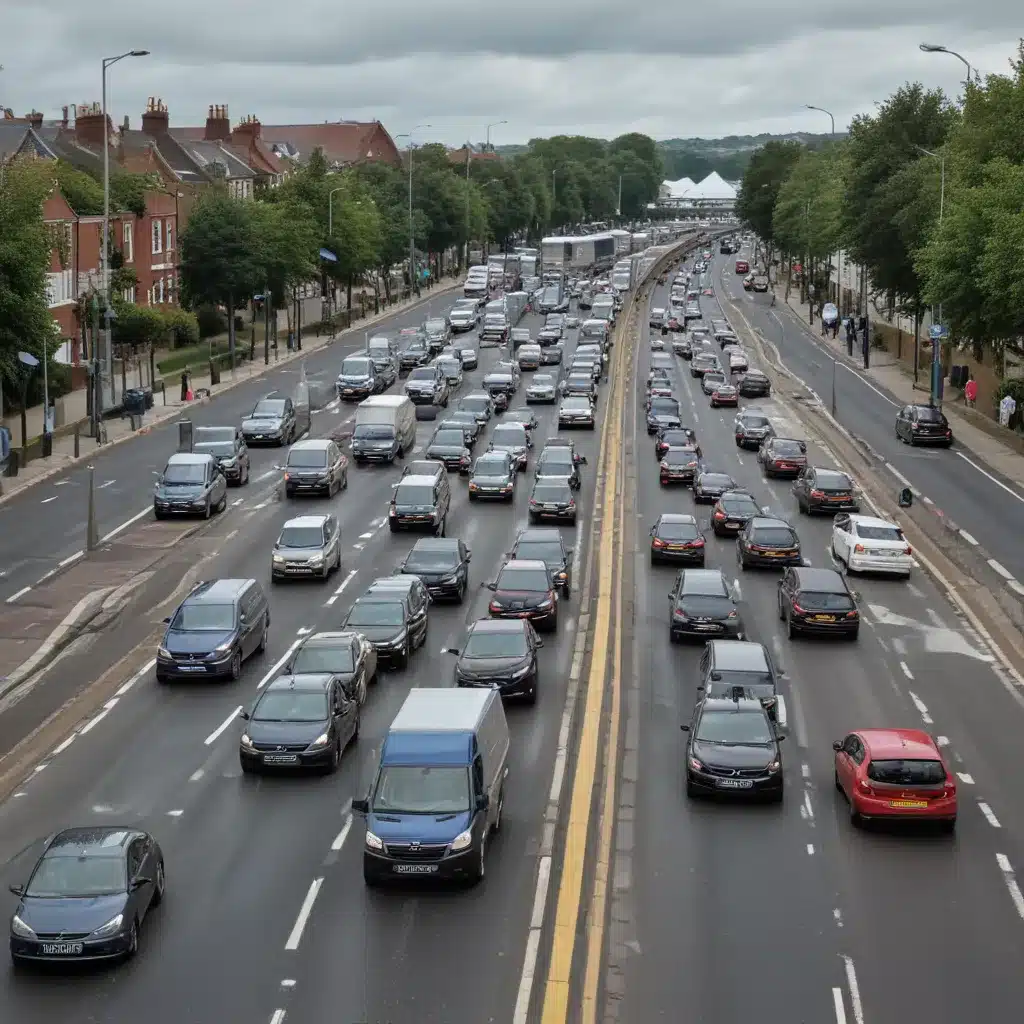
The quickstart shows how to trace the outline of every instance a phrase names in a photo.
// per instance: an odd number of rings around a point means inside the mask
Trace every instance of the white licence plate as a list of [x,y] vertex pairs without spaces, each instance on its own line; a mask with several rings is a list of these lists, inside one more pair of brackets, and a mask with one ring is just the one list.
[[716,785],[721,788],[736,789],[748,789],[753,787],[753,780],[735,779],[716,779]]
[[205,672],[205,666],[201,665],[193,665],[181,665],[177,666],[179,671],[186,672]]
[[298,755],[294,754],[265,754],[263,758],[264,764],[294,764],[298,762]]
[[43,955],[78,955],[82,953],[84,948],[82,943],[42,943],[42,951]]
[[395,864],[392,869],[394,873],[405,874],[432,874],[438,871],[438,864]]

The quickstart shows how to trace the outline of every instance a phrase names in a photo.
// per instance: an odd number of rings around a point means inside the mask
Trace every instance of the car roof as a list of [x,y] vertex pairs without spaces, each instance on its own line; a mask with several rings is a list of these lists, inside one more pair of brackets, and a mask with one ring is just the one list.
[[509,568],[522,569],[538,569],[547,570],[547,566],[544,561],[537,559],[511,559],[502,566],[502,570]]
[[234,600],[250,585],[255,583],[253,579],[231,578],[226,578],[209,581],[205,581],[197,585],[185,599],[184,603],[222,603],[227,600]]
[[736,487],[728,490],[722,493],[721,498],[739,498],[741,497],[749,499],[757,504],[756,500],[750,492],[740,487]]
[[747,671],[757,668],[770,666],[769,656],[763,644],[753,641],[715,639],[710,641],[715,669],[739,671]]
[[694,515],[683,513],[662,513],[657,520],[657,524],[683,524],[696,525],[696,519]]
[[464,396],[462,400],[464,401],[470,399],[485,399],[489,401],[491,400],[491,396],[485,392],[481,391],[474,392],[471,392]]
[[922,730],[906,728],[873,728],[857,731],[864,741],[872,758],[887,759],[925,759],[934,760],[941,759],[941,755],[933,738]]
[[766,712],[760,700],[752,698],[742,698],[735,700],[717,697],[710,697],[703,700],[701,710],[737,713],[758,713],[766,717]]
[[140,830],[122,826],[96,826],[73,827],[63,830],[54,835],[47,846],[44,856],[80,856],[105,857],[123,856],[127,846],[132,840],[145,834]]
[[561,531],[554,527],[528,527],[520,530],[519,534],[516,539],[516,544],[523,542],[550,542],[557,541],[564,546]]
[[169,456],[167,465],[204,465],[210,462],[213,456],[207,453],[174,453]]
[[421,538],[416,541],[410,552],[419,550],[422,551],[445,551],[456,550],[460,542],[458,538],[431,538]]
[[765,515],[752,517],[751,524],[755,527],[784,527],[792,530],[791,524],[787,521],[778,517]]
[[282,529],[289,527],[305,527],[322,526],[328,517],[328,514],[305,514],[287,520],[283,525]]
[[519,633],[525,631],[527,623],[525,619],[506,619],[482,618],[471,623],[468,628],[469,632],[477,631],[489,633]]
[[317,692],[323,692],[334,677],[329,673],[304,673],[295,675],[281,675],[269,683],[264,693],[286,691]]
[[301,440],[294,442],[290,449],[289,454],[294,451],[311,450],[324,450],[332,443],[330,439],[322,438],[314,438]]
[[398,486],[409,485],[428,485],[433,486],[437,476],[432,476],[417,474],[411,474],[401,479]]
[[877,517],[861,514],[851,514],[849,518],[852,523],[856,525],[901,529],[898,523],[893,522]]
[[728,583],[720,569],[704,569],[684,569],[679,572],[682,579],[682,590],[683,594],[715,595],[728,594]]
[[376,591],[392,590],[402,592],[407,592],[420,582],[420,578],[416,575],[404,573],[396,573],[392,576],[377,578],[371,582],[364,593],[364,597]]
[[341,630],[337,631],[323,631],[308,635],[303,638],[296,650],[306,646],[328,646],[358,638],[359,634],[353,630]]
[[800,588],[810,591],[818,591],[840,593],[848,593],[849,589],[844,576],[835,569],[818,567],[798,566],[793,568]]

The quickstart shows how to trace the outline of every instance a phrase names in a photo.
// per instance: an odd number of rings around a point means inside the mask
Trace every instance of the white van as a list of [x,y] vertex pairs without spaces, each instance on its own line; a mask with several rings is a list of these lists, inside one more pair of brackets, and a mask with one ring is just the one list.
[[396,458],[401,459],[415,447],[416,433],[416,415],[414,405],[406,395],[378,395],[367,398],[357,406],[352,441],[352,455],[357,465],[364,465],[368,462],[383,462],[392,463]]

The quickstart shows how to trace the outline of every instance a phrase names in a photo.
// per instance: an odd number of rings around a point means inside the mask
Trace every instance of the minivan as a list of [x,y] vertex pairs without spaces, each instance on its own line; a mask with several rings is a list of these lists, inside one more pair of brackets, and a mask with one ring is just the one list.
[[394,491],[390,502],[388,518],[390,531],[394,533],[404,529],[426,530],[440,537],[445,536],[447,517],[450,505],[450,487],[447,474],[439,473],[431,476],[419,475],[403,476]]

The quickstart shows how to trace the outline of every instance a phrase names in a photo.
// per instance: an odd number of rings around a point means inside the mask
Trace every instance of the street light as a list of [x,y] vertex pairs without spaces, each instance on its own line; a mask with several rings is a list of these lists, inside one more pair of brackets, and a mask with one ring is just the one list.
[[922,52],[931,53],[942,53],[952,55],[961,61],[964,65],[966,69],[966,74],[965,85],[969,86],[972,79],[972,68],[968,60],[959,53],[941,45],[925,43],[920,43],[919,48]]
[[828,110],[819,106],[809,104],[805,104],[806,109],[824,113],[830,118],[831,124],[831,134],[834,140],[835,134],[835,119],[833,114]]
[[345,186],[340,186],[329,191],[328,199],[329,203],[329,216],[328,237],[333,239],[333,195],[337,193],[345,190]]
[[413,286],[419,292],[418,284],[415,280],[415,251],[413,205],[413,151],[415,147],[411,140],[414,133],[422,129],[431,128],[431,124],[421,124],[415,126],[410,132],[401,134],[395,137],[409,139],[408,158],[408,209],[409,231],[409,265],[410,299],[412,295]]
[[508,124],[508,120],[501,120],[486,125],[486,150],[489,151],[491,147],[490,140],[490,133],[492,128],[495,127]]
[[[915,144],[914,148],[923,155],[940,160],[940,189],[938,222],[940,230],[943,221],[944,205],[945,170],[945,154],[928,150]],[[941,363],[940,352],[941,354],[940,344],[938,338],[932,338],[932,368],[930,386],[930,402],[934,405],[938,397],[937,392],[938,377],[935,365]],[[938,324],[933,326],[942,326],[942,307],[940,302],[937,308]],[[915,352],[915,382],[918,374],[917,357]]]
[[[101,110],[103,122],[103,217],[102,240],[100,257],[101,286],[105,307],[105,324],[103,350],[103,363],[111,370],[110,304],[109,283],[109,226],[110,184],[107,97],[107,69],[124,59],[148,56],[150,51],[142,49],[135,49],[115,56],[102,59],[101,85]],[[93,415],[96,424],[100,422],[102,399],[102,385],[94,391]],[[111,371],[111,396],[113,400],[114,388],[113,375]],[[96,365],[93,372],[98,376],[100,367]]]
[[[465,230],[466,234],[465,249],[465,261],[467,269],[469,265],[470,225],[470,175],[472,151],[471,145],[467,140],[466,147],[466,176],[465,217]],[[508,124],[507,119],[496,122],[488,123],[485,130],[486,134],[485,152],[490,150],[490,134],[492,127]]]
[[[831,111],[816,105],[805,104],[806,109],[826,114],[830,118],[831,128],[831,138],[834,143],[835,139],[835,118]],[[840,270],[840,259],[839,250],[837,250],[836,259],[837,263],[836,267],[837,273],[837,293],[838,305],[842,306],[842,292]],[[829,268],[829,278],[830,276],[831,266]],[[831,256],[828,261],[831,264]]]

